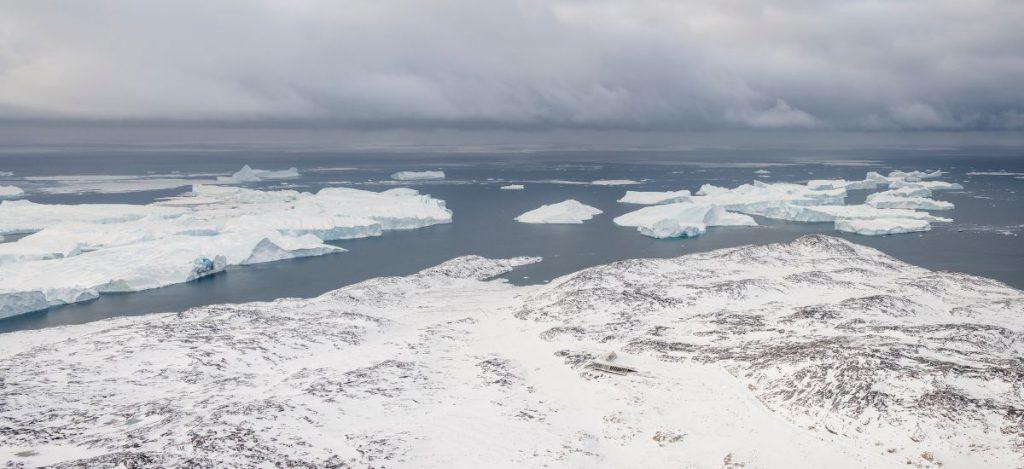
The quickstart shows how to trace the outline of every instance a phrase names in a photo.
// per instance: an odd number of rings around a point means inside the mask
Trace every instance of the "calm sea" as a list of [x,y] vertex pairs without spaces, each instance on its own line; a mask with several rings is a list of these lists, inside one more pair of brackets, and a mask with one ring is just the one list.
[[[206,304],[314,296],[342,286],[378,276],[405,275],[461,255],[476,254],[490,257],[543,256],[544,262],[518,269],[506,277],[515,284],[539,283],[590,266],[628,258],[667,257],[737,245],[787,241],[808,233],[828,233],[871,246],[905,261],[931,269],[964,272],[996,279],[1018,288],[1024,288],[1024,179],[1011,176],[969,176],[969,172],[1004,171],[1024,174],[1024,155],[1019,150],[963,149],[816,151],[555,152],[479,154],[401,153],[301,153],[246,151],[55,152],[0,155],[0,171],[13,171],[14,177],[0,176],[0,184],[17,184],[29,190],[28,200],[41,203],[146,203],[182,192],[188,188],[139,192],[47,194],[38,192],[50,182],[24,182],[23,177],[71,175],[230,174],[246,163],[261,169],[299,168],[301,179],[264,183],[251,187],[315,191],[323,187],[344,186],[376,190],[398,187],[387,178],[393,171],[440,169],[448,173],[445,181],[403,184],[446,201],[454,213],[454,223],[412,231],[390,232],[381,237],[337,242],[347,253],[239,267],[199,281],[144,292],[102,295],[98,300],[0,320],[0,332],[82,323],[109,317],[181,310]],[[957,209],[940,214],[955,219],[951,225],[936,224],[931,232],[871,238],[834,232],[830,223],[806,224],[757,219],[762,226],[717,228],[696,239],[655,240],[611,223],[614,217],[639,207],[616,203],[625,190],[695,190],[706,183],[729,187],[754,180],[800,182],[810,179],[861,179],[867,171],[888,172],[892,170],[939,169],[951,173],[941,180],[961,182],[967,188],[961,192],[938,192],[936,198],[953,202]],[[525,225],[512,220],[523,211],[571,198],[599,208],[606,213],[583,225]],[[615,187],[569,184],[560,181],[587,182],[600,179],[633,179],[640,185]],[[526,191],[503,191],[498,188],[507,183],[525,183]],[[855,190],[847,203],[860,203],[868,192]],[[759,168],[771,171],[766,178],[754,174]]]

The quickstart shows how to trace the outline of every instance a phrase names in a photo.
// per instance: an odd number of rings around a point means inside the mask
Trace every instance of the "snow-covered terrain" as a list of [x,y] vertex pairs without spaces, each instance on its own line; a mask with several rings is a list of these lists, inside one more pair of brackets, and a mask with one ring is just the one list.
[[445,173],[442,171],[401,171],[391,174],[391,179],[402,181],[431,180],[436,180],[445,179]]
[[[1024,294],[993,280],[914,267],[871,249],[826,236],[808,236],[790,243],[732,248],[669,259],[630,260],[591,268],[536,286],[516,287],[502,281],[483,281],[534,259],[488,260],[470,255],[410,276],[369,280],[315,298],[195,308],[188,311],[5,334],[0,344],[0,460],[12,465],[256,467],[838,467],[1017,467],[1024,456],[1022,377]],[[639,371],[619,376],[587,368],[592,359],[614,350]]]
[[187,195],[148,205],[112,205],[106,204],[50,205],[21,201],[0,202],[0,233],[33,233],[16,241],[0,244],[0,318],[67,303],[89,300],[104,292],[136,291],[190,281],[223,270],[226,266],[258,263],[345,251],[324,241],[381,235],[384,230],[414,229],[452,221],[452,212],[446,208],[444,202],[405,188],[376,192],[343,188],[325,188],[314,194],[291,191],[260,191],[235,187],[198,185]]
[[579,202],[573,199],[569,199],[555,204],[543,205],[537,208],[524,213],[515,218],[515,220],[522,223],[537,224],[580,224],[603,212],[596,208]]
[[9,198],[15,198],[20,197],[24,194],[24,190],[16,186],[4,185],[0,185],[0,199]]
[[230,176],[217,178],[217,183],[234,184],[240,184],[258,182],[266,180],[293,179],[300,176],[298,170],[294,167],[284,170],[274,170],[252,169],[249,165],[245,165],[238,171]]

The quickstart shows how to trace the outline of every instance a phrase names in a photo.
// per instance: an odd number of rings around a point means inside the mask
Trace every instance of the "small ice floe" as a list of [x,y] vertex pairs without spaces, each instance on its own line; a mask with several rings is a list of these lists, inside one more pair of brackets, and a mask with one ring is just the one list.
[[646,207],[617,217],[612,221],[619,226],[634,227],[643,235],[656,238],[696,237],[705,233],[708,227],[719,226],[756,226],[754,219],[747,215],[729,212],[719,205],[709,204],[675,203]]
[[998,171],[973,171],[966,173],[969,176],[1024,176],[1024,172],[1013,172],[1002,170]]
[[687,190],[680,190],[676,191],[651,192],[631,191],[627,191],[625,195],[617,201],[620,203],[634,204],[643,205],[656,205],[683,202],[689,201],[691,193]]
[[254,169],[245,164],[242,168],[231,176],[225,177],[218,177],[217,182],[226,184],[259,182],[265,180],[272,180],[296,178],[300,175],[297,169],[294,167],[284,170],[270,170]]
[[0,185],[0,199],[11,198],[15,198],[20,197],[24,195],[24,190],[18,187],[14,186],[8,186]]
[[931,228],[930,223],[926,220],[899,218],[886,219],[840,219],[835,221],[835,229],[838,231],[854,233],[864,235],[874,236],[929,231]]
[[391,174],[390,178],[395,180],[404,181],[429,180],[438,180],[445,179],[445,173],[442,171],[401,171]]
[[592,185],[605,186],[612,186],[633,185],[640,184],[640,182],[634,180],[626,179],[610,179],[608,180],[595,180],[591,182]]
[[524,185],[518,184],[511,184],[513,185],[509,185],[501,186],[500,189],[503,190],[523,190],[525,189]]
[[520,223],[541,224],[580,224],[592,218],[596,215],[603,213],[601,210],[591,206],[583,204],[573,199],[570,199],[559,203],[548,205],[544,205],[538,208],[524,213],[514,219]]
[[592,369],[607,373],[619,375],[625,375],[629,373],[634,373],[638,371],[635,365],[631,364],[628,360],[622,358],[613,351],[609,351],[592,360],[588,366]]

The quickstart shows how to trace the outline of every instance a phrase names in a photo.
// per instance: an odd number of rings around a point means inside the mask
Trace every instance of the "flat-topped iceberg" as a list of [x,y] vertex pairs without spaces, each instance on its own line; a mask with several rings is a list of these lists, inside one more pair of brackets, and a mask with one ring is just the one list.
[[923,220],[902,218],[881,218],[877,219],[840,219],[835,222],[835,229],[838,231],[855,233],[863,235],[875,236],[927,231],[931,229],[930,224],[927,220]]
[[525,189],[524,185],[518,184],[514,184],[510,185],[501,186],[499,190],[523,190]]
[[633,191],[627,191],[623,197],[618,200],[619,203],[646,205],[657,205],[690,201],[691,192],[687,190],[679,190],[677,191],[651,192]]
[[515,220],[522,223],[539,224],[580,224],[603,212],[596,208],[579,202],[573,199],[569,199],[560,203],[545,205],[533,210],[524,213],[515,218]]
[[284,170],[270,170],[254,169],[245,164],[242,168],[231,176],[225,177],[222,176],[217,178],[217,182],[222,183],[245,183],[258,182],[266,180],[288,179],[300,177],[298,169],[294,167]]
[[609,186],[634,185],[641,184],[637,181],[628,179],[608,179],[606,180],[595,180],[591,182],[592,185]]
[[6,201],[0,204],[0,233],[34,232],[14,242],[0,244],[0,318],[56,305],[94,298],[102,292],[143,290],[194,280],[231,266],[334,253],[345,251],[323,241],[380,235],[385,230],[413,229],[452,221],[452,214],[443,202],[406,187],[379,192],[342,188],[326,188],[315,194],[292,191],[261,191],[236,187],[197,185],[186,195],[147,205],[111,205],[107,204],[53,205]]
[[445,173],[442,171],[401,171],[391,174],[390,178],[396,180],[405,181],[428,180],[436,180],[445,179]]
[[925,210],[950,210],[955,207],[951,202],[935,200],[927,197],[911,196],[904,196],[893,191],[888,191],[868,195],[865,202],[868,205],[878,208],[918,209]]
[[680,203],[650,206],[617,217],[612,221],[619,226],[634,227],[643,235],[658,238],[687,237],[694,237],[705,234],[707,227],[718,226],[757,226],[756,222],[748,215],[729,212],[719,205]]
[[875,190],[880,183],[875,180],[867,179],[859,181],[849,181],[842,179],[836,179],[834,180],[814,180],[808,181],[806,185],[813,190],[828,190],[835,189],[858,190]]
[[868,219],[891,218],[916,219],[937,222],[951,222],[948,218],[937,217],[925,212],[903,209],[883,209],[864,204],[859,205],[800,206],[787,204],[766,209],[760,216],[772,219],[800,222],[833,222],[840,219]]
[[15,198],[20,197],[24,194],[24,190],[16,186],[0,185],[0,199],[7,198]]
[[692,199],[694,204],[719,205],[727,210],[754,215],[759,215],[769,208],[785,205],[839,205],[844,202],[846,195],[845,189],[815,190],[801,184],[783,183],[767,183],[755,180],[752,184],[746,184],[730,189],[707,184],[703,185]]

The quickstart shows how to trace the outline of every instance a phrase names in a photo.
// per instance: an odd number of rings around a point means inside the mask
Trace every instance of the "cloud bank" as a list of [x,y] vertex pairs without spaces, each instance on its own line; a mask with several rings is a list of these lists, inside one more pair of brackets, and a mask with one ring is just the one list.
[[567,128],[665,130],[740,129],[975,130],[1023,129],[1024,117],[1024,2],[1012,0],[790,1],[768,6],[756,1],[472,1],[330,1],[306,0],[130,2],[100,1],[6,2],[0,6],[0,121],[142,121],[249,122],[382,128]]

